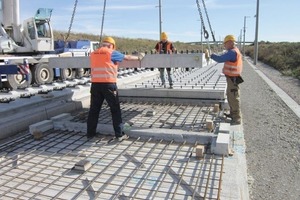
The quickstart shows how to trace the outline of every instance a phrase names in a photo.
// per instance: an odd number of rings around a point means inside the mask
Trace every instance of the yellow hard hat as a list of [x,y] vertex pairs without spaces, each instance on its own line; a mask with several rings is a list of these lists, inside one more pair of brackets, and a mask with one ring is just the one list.
[[162,32],[161,35],[161,40],[167,40],[168,38],[167,34],[164,32]]
[[234,35],[227,35],[224,39],[224,45],[227,41],[231,41],[235,42],[236,41]]
[[114,49],[116,47],[115,40],[111,37],[107,37],[103,39],[103,42],[106,42],[114,45]]

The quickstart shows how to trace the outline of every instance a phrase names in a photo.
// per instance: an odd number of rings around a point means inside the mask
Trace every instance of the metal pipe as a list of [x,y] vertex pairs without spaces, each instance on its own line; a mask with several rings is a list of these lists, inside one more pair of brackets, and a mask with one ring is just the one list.
[[104,0],[103,11],[102,21],[101,26],[100,38],[99,41],[102,42],[103,31],[104,21],[105,16],[106,4],[106,0]]
[[244,16],[244,26],[243,39],[243,56],[245,56],[245,40],[246,26],[246,18],[249,18],[249,16]]
[[159,0],[159,38],[162,39],[160,38],[162,31],[162,13],[161,6],[162,8],[161,4],[161,0]]
[[204,51],[203,46],[203,27],[201,23],[201,53],[205,52]]
[[257,0],[256,16],[256,23],[255,38],[254,53],[254,65],[256,65],[258,60],[258,31],[259,15],[259,0]]

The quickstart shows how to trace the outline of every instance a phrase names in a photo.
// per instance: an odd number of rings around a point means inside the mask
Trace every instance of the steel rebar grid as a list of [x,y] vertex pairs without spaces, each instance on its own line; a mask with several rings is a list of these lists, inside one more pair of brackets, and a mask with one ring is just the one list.
[[[219,112],[215,113],[212,111],[213,107],[212,105],[206,106],[190,104],[162,103],[132,102],[125,101],[127,102],[121,102],[122,117],[124,122],[128,122],[132,123],[134,127],[149,128],[157,128],[178,129],[188,131],[192,131],[207,132],[206,125],[206,120],[216,120],[219,116]],[[110,111],[107,105],[105,103],[102,109],[98,120],[100,124],[110,124],[112,123]],[[86,123],[87,110],[81,113],[74,117],[73,122],[77,122]],[[151,110],[156,113],[151,116],[146,113]]]
[[[29,187],[16,197],[18,199],[19,197],[23,197],[21,196],[29,191],[26,190],[29,190],[36,186],[51,175],[53,174],[49,174],[49,175],[45,177],[41,180],[31,187]],[[41,151],[38,151],[38,153],[33,155],[36,157],[37,155],[41,155],[43,153],[48,152],[46,151],[53,147],[54,146],[51,146]],[[26,179],[32,178],[37,174],[44,170],[42,167],[41,169],[36,171],[35,170],[36,174],[33,174]],[[47,141],[46,145],[49,144],[53,143],[54,140],[58,138],[56,137],[54,137]],[[40,160],[40,162],[34,164],[36,165],[41,164],[39,165],[43,165],[42,163],[48,159],[50,158],[46,157],[44,159]],[[1,194],[3,195],[7,194],[13,190],[15,188],[11,188],[11,189]],[[54,152],[51,154],[47,156],[51,156],[51,157],[59,154],[59,152]],[[26,155],[27,155],[31,154],[38,150],[34,149],[36,150],[29,151]],[[65,139],[67,139],[72,137],[73,135],[69,133],[67,134],[68,138]],[[28,158],[27,160],[23,161],[23,163],[28,162],[30,163],[30,161],[28,161],[32,158]],[[52,164],[58,161],[60,159],[57,159],[52,162],[51,162],[48,164]],[[20,175],[16,175],[16,177],[11,177],[11,180],[8,181],[10,181],[19,176]],[[20,183],[14,186],[15,187],[17,187],[21,185],[22,184],[20,181]],[[13,167],[18,167],[19,164],[21,166],[22,163],[20,163]],[[73,152],[71,151],[68,152],[68,153],[64,155],[64,156],[69,154]],[[59,134],[64,134],[62,133],[66,131],[60,131]],[[65,146],[66,149],[69,146]],[[20,160],[21,160],[21,158],[17,158]],[[72,143],[68,144],[71,145],[72,145]],[[44,166],[47,167],[47,165]],[[59,156],[58,158],[60,158]],[[31,137],[32,139],[32,136]]]
[[[69,151],[67,151],[60,159],[64,157],[69,156],[73,151],[77,149],[78,148],[76,148]],[[73,161],[76,160],[76,159],[72,160],[68,160],[67,162],[67,166],[74,166],[75,162]],[[98,142],[94,144],[90,145],[90,148],[92,148],[101,142],[106,138],[104,137],[102,138],[100,138]],[[43,189],[39,191],[40,192],[36,194],[31,198],[35,198],[36,197],[47,189],[48,188],[43,188]],[[66,174],[70,173],[73,169],[74,168],[70,167],[65,170],[64,174]],[[42,179],[45,180],[51,177],[51,175],[54,175],[55,171],[52,173],[51,173],[47,176]],[[85,151],[82,152],[76,156],[71,156],[75,158],[80,158],[83,153],[85,153]],[[70,185],[64,187],[62,187],[64,188],[59,191],[62,192],[68,189]],[[90,140],[86,140],[82,143],[83,144],[77,147],[80,147],[88,142]],[[80,140],[77,140],[72,143],[69,144],[70,146],[79,141]],[[64,169],[66,168],[65,165],[64,165],[59,168],[60,169]],[[79,175],[76,179],[79,179],[77,178],[82,176],[83,175]],[[52,196],[51,199],[55,199],[56,198]],[[53,181],[52,184],[55,184],[55,181]],[[56,180],[57,183],[60,180]],[[82,138],[83,137],[79,138],[82,139]],[[87,148],[86,152],[88,150]],[[58,186],[60,185],[58,184],[57,184]],[[104,143],[106,143],[105,141]]]
[[[75,199],[81,195],[79,194],[81,194],[85,191],[90,187],[91,187],[91,183],[99,177],[100,177],[101,173],[102,175],[104,171],[107,170],[110,165],[107,165],[100,173],[93,177],[91,181],[89,181],[89,182],[84,188],[80,190],[80,192],[75,195],[73,199]],[[117,157],[118,158],[123,154],[119,154],[112,163],[109,164],[112,164],[117,161]],[[57,195],[53,197],[54,199],[58,198],[61,193],[62,195],[62,191],[57,194]],[[104,156],[109,155],[110,152],[114,150],[115,149],[111,149],[111,150],[107,152]],[[72,184],[80,178],[77,178],[73,180],[70,184]],[[100,159],[93,164],[94,165],[99,162],[100,162]],[[118,143],[117,146],[118,146],[122,143]],[[124,149],[127,149],[131,146],[129,146]],[[140,140],[138,139],[140,138],[136,139],[136,141]],[[132,144],[134,143],[133,141]],[[109,144],[108,142],[107,144]]]
[[[46,153],[41,160],[37,158],[38,163],[34,160],[29,162],[34,163],[34,166],[30,165],[31,169],[23,172],[27,177],[21,179],[17,186],[16,190],[10,190],[12,194],[15,193],[15,197],[29,199],[34,197],[38,198],[53,199],[54,194],[56,199],[68,199],[68,195],[72,196],[72,199],[105,197],[106,196],[110,198],[124,197],[138,199],[145,199],[145,193],[148,198],[172,197],[175,187],[178,194],[173,198],[180,198],[188,194],[199,197],[200,193],[194,192],[203,186],[197,182],[198,177],[192,174],[200,174],[204,169],[197,167],[205,161],[196,161],[191,156],[194,147],[189,146],[184,143],[180,144],[167,143],[150,141],[125,141],[121,143],[113,144],[109,144],[106,138],[91,141],[87,140],[80,134],[71,132],[64,134],[57,134],[54,138],[52,133],[42,141],[32,141]],[[86,153],[89,159],[93,161],[92,167],[84,173],[77,174],[71,169],[79,155],[68,158],[76,150],[81,154]],[[61,161],[59,167],[55,167],[54,163]],[[59,146],[63,139],[67,145]],[[17,164],[20,168],[24,168],[22,163]],[[18,173],[12,177],[19,178]],[[24,187],[24,183],[28,183],[29,186]],[[219,173],[217,168],[214,173]],[[192,170],[196,172],[187,172]],[[67,137],[68,133],[71,137]],[[189,163],[186,159],[190,159]],[[102,153],[100,157],[99,152]],[[67,146],[71,147],[66,149]]]

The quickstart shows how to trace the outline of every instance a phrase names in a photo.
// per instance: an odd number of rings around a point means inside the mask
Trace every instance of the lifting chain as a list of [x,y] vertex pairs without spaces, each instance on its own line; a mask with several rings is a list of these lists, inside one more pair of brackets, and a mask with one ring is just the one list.
[[[204,37],[206,40],[208,48],[208,52],[212,51],[210,49],[209,39],[208,41],[209,36],[208,32],[205,28],[205,26],[201,10],[199,0],[196,0],[197,5],[199,14],[200,16],[201,21],[201,25],[203,28],[204,33]],[[212,35],[214,43],[215,41],[215,39],[211,26],[208,16],[208,15],[205,4],[204,0],[202,0],[203,5],[206,15],[209,25]]]
[[204,0],[202,0],[203,5],[206,15],[209,26],[212,36],[214,43],[215,41],[215,37],[213,32],[212,29],[208,15],[208,14]]
[[67,35],[65,39],[66,42],[69,37],[71,30],[74,18],[76,12],[76,8],[77,6],[78,0],[75,0],[74,7],[73,6],[73,11],[71,19],[70,24]]
[[206,29],[205,30],[205,26],[201,10],[199,1],[197,0],[196,1],[197,5],[199,14],[200,16],[201,21],[201,25],[203,28],[204,34],[204,38],[207,39],[208,39],[209,35]]

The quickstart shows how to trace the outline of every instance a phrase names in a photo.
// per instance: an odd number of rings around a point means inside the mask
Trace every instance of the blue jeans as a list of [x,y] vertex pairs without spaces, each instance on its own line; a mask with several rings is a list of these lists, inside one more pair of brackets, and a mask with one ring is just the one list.
[[[166,68],[168,76],[169,85],[172,86],[173,86],[173,75],[171,69],[172,68]],[[161,81],[162,81],[162,85],[166,84],[165,83],[165,73],[164,75],[165,68],[159,68]]]
[[92,83],[90,92],[91,92],[90,108],[87,121],[87,136],[90,137],[95,136],[98,122],[98,120],[102,105],[104,100],[106,100],[110,108],[111,113],[112,117],[114,131],[116,137],[119,137],[123,135],[123,128],[121,112],[118,94],[117,87],[118,86],[114,83]]

